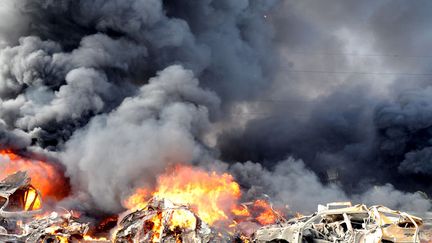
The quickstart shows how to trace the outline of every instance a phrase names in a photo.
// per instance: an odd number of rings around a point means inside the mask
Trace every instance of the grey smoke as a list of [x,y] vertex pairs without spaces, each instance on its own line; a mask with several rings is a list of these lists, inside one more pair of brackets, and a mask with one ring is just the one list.
[[[246,192],[246,200],[266,192],[279,204],[288,203],[293,209],[312,211],[316,204],[337,200],[353,200],[357,202],[380,203],[403,209],[426,210],[431,204],[417,190],[431,192],[430,186],[425,184],[429,166],[428,152],[430,136],[428,79],[402,75],[409,72],[428,72],[428,59],[413,58],[408,61],[389,55],[376,56],[332,55],[339,53],[410,53],[417,56],[430,48],[429,38],[424,30],[428,25],[430,3],[419,1],[412,5],[399,1],[349,1],[333,0],[330,5],[315,1],[237,0],[199,1],[177,0],[100,0],[85,1],[17,0],[0,3],[0,12],[3,21],[0,25],[0,147],[43,153],[60,161],[65,167],[73,188],[73,195],[63,203],[69,205],[78,202],[87,209],[115,212],[121,211],[121,201],[136,187],[152,185],[156,176],[171,164],[181,162],[218,168],[217,159],[223,159],[227,164],[221,166],[234,174]],[[314,73],[309,70],[350,70],[362,72],[392,72],[397,74],[384,76],[355,75],[349,72],[336,74]],[[324,175],[333,168],[338,168],[339,184],[328,183]],[[405,29],[418,39],[404,37]],[[387,193],[392,200],[384,200]]]
[[76,132],[66,145],[66,151],[61,157],[67,168],[67,173],[76,189],[90,193],[97,207],[109,211],[120,211],[119,196],[126,196],[136,187],[146,185],[151,186],[152,181],[158,173],[162,173],[168,166],[178,163],[188,163],[205,158],[210,156],[199,139],[210,124],[208,120],[208,113],[219,107],[219,99],[213,92],[201,90],[198,86],[198,80],[193,77],[193,73],[179,66],[171,66],[160,72],[157,77],[150,79],[148,84],[141,88],[138,95],[126,99],[111,113],[94,117],[85,129]]
[[316,211],[318,204],[324,204],[336,201],[351,201],[354,203],[363,203],[367,205],[385,205],[392,208],[397,208],[403,210],[422,212],[429,210],[431,206],[430,202],[420,193],[404,193],[395,189],[392,185],[388,184],[373,187],[363,193],[352,195],[347,195],[339,185],[335,184],[323,185],[312,171],[307,169],[303,161],[290,158],[279,162],[271,169],[264,169],[261,164],[252,162],[240,163],[236,163],[231,167],[231,171],[236,177],[242,185],[249,189],[247,192],[245,200],[251,200],[267,195],[277,207],[283,207],[287,205],[290,210],[294,212],[304,212],[311,213]]

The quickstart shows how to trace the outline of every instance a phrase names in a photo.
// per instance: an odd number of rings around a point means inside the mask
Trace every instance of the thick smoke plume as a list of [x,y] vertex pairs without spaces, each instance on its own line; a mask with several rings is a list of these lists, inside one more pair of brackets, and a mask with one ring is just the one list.
[[431,92],[428,65],[432,59],[423,53],[430,48],[430,36],[424,31],[430,24],[431,4],[425,0],[410,4],[400,1],[334,1],[330,4],[316,1],[236,0],[206,0],[200,1],[178,0],[60,0],[13,0],[0,2],[0,13],[4,21],[0,25],[0,148],[43,154],[63,165],[71,182],[73,194],[63,203],[72,204],[81,203],[86,209],[114,212],[121,211],[121,201],[136,187],[151,186],[157,175],[174,163],[186,163],[231,171],[246,192],[244,200],[267,195],[277,204],[289,204],[292,209],[312,211],[318,203],[340,200],[382,204],[408,210],[428,210],[431,204],[419,190],[430,194],[431,157]]

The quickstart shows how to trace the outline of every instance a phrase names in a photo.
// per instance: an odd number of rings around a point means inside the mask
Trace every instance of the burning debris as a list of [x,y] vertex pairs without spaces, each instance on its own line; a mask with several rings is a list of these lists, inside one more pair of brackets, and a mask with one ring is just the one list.
[[[240,185],[236,182],[232,176],[226,173],[208,172],[201,169],[182,165],[178,165],[158,177],[157,184],[154,189],[144,188],[138,188],[124,203],[125,207],[130,209],[129,216],[124,217],[119,226],[119,230],[116,235],[116,241],[121,242],[136,237],[140,239],[153,239],[148,242],[158,242],[164,235],[170,239],[175,239],[179,242],[213,242],[217,239],[223,242],[229,242],[237,236],[242,237],[251,234],[256,229],[263,225],[273,223],[277,220],[278,216],[269,203],[263,199],[248,203],[240,203],[241,195]],[[139,235],[132,229],[143,229],[139,225],[144,225],[145,229],[143,234]],[[139,222],[130,222],[136,219],[137,217]],[[173,226],[172,218],[176,219]],[[186,241],[179,240],[186,237]],[[156,227],[156,232],[151,231]],[[147,224],[144,222],[152,222]]]
[[70,188],[67,179],[64,177],[62,169],[56,164],[34,159],[27,158],[19,155],[10,150],[0,150],[0,179],[6,178],[10,175],[19,171],[26,171],[27,175],[31,178],[31,183],[39,192],[41,197],[59,200],[67,196]]
[[290,220],[288,222],[265,226],[255,232],[252,239],[253,242],[270,242],[277,241],[295,243],[331,243],[329,242],[352,243],[369,242],[373,243],[388,242],[402,242],[419,243],[419,227],[423,224],[422,219],[406,213],[389,209],[383,206],[373,206],[369,208],[362,204],[353,206],[349,203],[333,203],[326,206],[319,206],[317,212],[310,216],[302,217]]
[[[208,172],[202,169],[181,165],[177,165],[170,170],[159,176],[155,188],[138,188],[123,203],[128,209],[118,221],[111,238],[112,242],[118,243],[141,242],[205,243],[210,242],[262,242],[281,241],[309,243],[324,243],[333,242],[356,243],[365,240],[369,242],[406,242],[419,243],[425,236],[419,234],[419,228],[423,223],[420,218],[381,206],[375,206],[368,208],[364,205],[353,206],[349,203],[336,203],[320,206],[318,212],[310,216],[295,218],[287,221],[268,201],[259,199],[249,203],[240,203],[241,195],[240,187],[231,175],[226,173]],[[46,213],[42,211],[42,195],[32,184],[28,173],[19,171],[0,181],[0,242],[59,242],[57,243],[108,241],[108,239],[94,239],[88,235],[89,223],[83,223],[70,212],[60,213],[56,212]],[[5,153],[1,155],[5,156],[13,162],[27,161],[12,153]],[[40,175],[36,180],[42,188],[46,183],[40,184]],[[52,190],[51,195],[55,194]]]
[[242,192],[239,185],[230,174],[226,173],[208,172],[202,169],[182,165],[178,165],[166,173],[159,176],[157,182],[156,188],[152,189],[142,188],[137,189],[124,203],[125,207],[129,209],[140,209],[147,206],[147,201],[154,197],[166,199],[178,205],[189,205],[197,215],[199,217],[210,226],[216,228],[227,228],[243,221],[253,221],[260,225],[264,225],[273,223],[277,220],[278,216],[267,201],[259,199],[251,203],[241,203]]
[[[227,208],[222,208],[217,199],[221,196],[217,186],[207,188],[205,183],[195,185],[190,181],[183,181],[188,189],[195,192],[182,191],[179,184],[173,186],[173,190],[169,192],[168,187],[174,180],[165,181],[170,177],[162,177],[165,187],[160,184],[150,200],[143,202],[143,194],[134,194],[129,199],[129,203],[134,202],[134,207],[124,213],[113,232],[111,242],[118,243],[145,242],[151,243],[162,242],[182,243],[235,242],[257,242],[324,243],[353,243],[368,242],[373,243],[394,242],[423,243],[428,234],[418,234],[423,222],[421,218],[402,212],[392,210],[383,206],[373,206],[369,208],[362,204],[353,206],[349,203],[332,203],[325,206],[320,205],[317,212],[309,216],[301,216],[286,221],[268,202],[261,200],[237,206],[238,195],[229,201],[234,204]],[[54,212],[47,214],[42,213],[42,202],[40,192],[30,184],[31,180],[26,172],[18,172],[9,176],[0,182],[0,194],[2,205],[0,209],[0,242],[24,242],[28,243],[51,242],[59,243],[109,241],[105,238],[95,239],[87,235],[89,230],[89,223],[82,223],[72,212],[60,213]],[[199,203],[192,204],[193,197],[183,203],[173,202],[161,195],[169,197],[181,193],[201,199],[200,191],[204,191],[216,202],[210,210]],[[238,186],[226,175],[212,174],[212,180],[227,183],[235,190]],[[218,212],[218,218],[203,218],[199,215],[210,216],[209,212]],[[198,177],[207,178],[208,174],[198,170]],[[253,233],[245,234],[244,226],[253,229]],[[193,172],[190,167],[183,167],[189,174]],[[176,171],[182,173],[180,166]],[[210,188],[216,188],[217,194]],[[257,230],[253,227],[260,224]],[[142,188],[139,192],[144,193]]]
[[[159,186],[153,193],[144,193],[143,189],[139,190],[129,198],[126,204],[132,207],[119,221],[112,239],[115,242],[230,242],[237,233],[236,226],[240,223],[253,220],[257,226],[260,222],[274,223],[271,205],[261,199],[248,204],[238,204],[241,195],[239,186],[229,174],[208,173],[202,170],[185,167],[176,167],[175,171],[180,177],[173,177],[171,173],[160,177]],[[0,214],[2,218],[2,225],[0,237],[0,242],[81,242],[94,241],[86,235],[89,230],[89,223],[79,223],[79,219],[69,212],[63,213],[46,213],[42,211],[41,193],[30,184],[31,180],[26,172],[18,172],[9,176],[0,183],[0,194],[3,199],[3,203]],[[184,173],[194,175],[193,179],[185,179],[176,184],[176,179],[185,178]],[[145,196],[152,195],[150,201],[144,201]],[[177,202],[171,202],[171,198]]]
[[25,242],[57,242],[62,243],[78,241],[83,239],[88,230],[88,224],[84,224],[77,222],[71,213],[61,214],[54,212],[48,216],[37,219],[29,223],[24,225],[24,234]]
[[203,221],[185,205],[177,205],[166,199],[153,198],[148,202],[147,206],[139,210],[133,212],[129,212],[121,219],[115,234],[113,241],[118,243],[139,242],[171,242],[175,243],[179,242],[200,243],[212,242],[212,232],[208,225]]
[[42,202],[40,192],[30,184],[31,180],[26,172],[18,172],[9,176],[0,182],[0,197],[2,205],[0,209],[0,242],[70,242],[74,239],[82,239],[88,229],[88,224],[77,223],[71,213],[61,214],[54,212],[47,216],[42,215]]

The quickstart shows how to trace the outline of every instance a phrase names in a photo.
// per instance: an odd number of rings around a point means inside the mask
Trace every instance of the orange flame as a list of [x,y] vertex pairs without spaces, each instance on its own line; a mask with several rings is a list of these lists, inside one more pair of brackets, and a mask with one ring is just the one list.
[[[255,213],[251,213],[249,208],[239,203],[241,196],[241,192],[239,184],[235,181],[232,175],[226,173],[208,172],[201,169],[183,165],[177,165],[173,170],[158,177],[155,190],[153,192],[146,188],[139,188],[129,197],[122,204],[129,209],[133,209],[144,208],[148,199],[155,196],[167,199],[177,204],[189,205],[191,208],[203,221],[212,226],[219,222],[225,225],[235,225],[233,218],[237,221],[249,220],[256,215],[256,221],[264,225],[276,222],[277,216],[273,211],[269,203],[263,200],[258,200],[251,206]],[[175,215],[177,221],[183,220],[183,222],[177,222],[173,225],[189,225],[187,221],[189,217],[182,215]]]
[[144,188],[138,188],[133,195],[126,199],[123,203],[124,206],[129,209],[137,209],[146,207],[147,203],[147,201],[150,195],[150,191]]
[[201,219],[210,225],[218,221],[229,219],[227,215],[236,204],[241,195],[240,188],[231,175],[225,173],[221,174],[214,172],[209,173],[203,170],[194,168],[187,166],[176,166],[171,173],[167,173],[159,177],[157,181],[157,189],[151,194],[145,189],[139,189],[130,197],[124,203],[125,207],[130,209],[145,206],[145,202],[144,198],[148,198],[148,196],[157,196],[161,198],[165,198],[176,204],[183,204],[190,205]]
[[37,192],[34,188],[29,188],[25,195],[25,201],[24,210],[28,211],[31,210],[36,210],[41,208],[41,201],[39,196]]
[[99,242],[97,241],[105,242],[109,241],[108,238],[104,237],[100,237],[96,238],[88,235],[84,235],[83,238],[85,241],[92,242]]
[[232,211],[233,214],[238,217],[250,217],[251,215],[248,208],[245,206],[239,206],[235,208]]
[[38,189],[43,197],[51,197],[56,199],[60,199],[64,197],[66,193],[64,189],[67,184],[65,179],[61,172],[53,165],[43,161],[35,160],[24,158],[16,154],[9,150],[0,150],[0,180],[18,171],[27,171],[27,172],[31,178],[31,183],[34,187]]
[[254,203],[254,208],[259,209],[261,213],[256,217],[256,219],[260,224],[265,225],[273,223],[277,220],[277,216],[275,212],[272,210],[270,205],[267,201],[261,200],[256,200]]
[[173,172],[167,175],[162,175],[158,180],[158,189],[153,195],[161,198],[165,198],[177,204],[187,204],[196,209],[197,215],[205,222],[211,225],[217,221],[228,219],[227,213],[235,206],[241,195],[240,188],[231,175],[227,174],[218,174],[215,172],[209,173],[205,171],[186,166],[177,166]]
[[162,213],[158,212],[160,213],[155,214],[150,220],[150,222],[153,224],[146,225],[147,229],[145,230],[149,230],[151,231],[153,235],[151,237],[150,242],[159,242],[163,232],[162,231],[163,227],[162,226]]
[[184,209],[177,209],[172,212],[169,224],[171,232],[172,231],[173,231],[178,227],[184,229],[195,229],[197,225],[197,221],[195,215],[189,211]]

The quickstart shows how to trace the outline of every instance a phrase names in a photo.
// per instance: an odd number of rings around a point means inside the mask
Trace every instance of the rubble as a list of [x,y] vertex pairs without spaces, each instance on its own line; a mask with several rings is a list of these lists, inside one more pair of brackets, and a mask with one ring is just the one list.
[[262,227],[253,234],[252,241],[257,243],[266,242],[315,243],[391,243],[400,242],[419,243],[419,227],[423,224],[422,219],[406,213],[389,209],[383,206],[373,206],[369,208],[362,204],[352,206],[351,203],[333,203],[326,206],[319,205],[317,212],[309,216],[289,220],[289,221]]
[[[216,230],[200,219],[188,205],[176,204],[164,198],[154,197],[148,202],[141,204],[139,208],[129,210],[123,214],[113,232],[111,242],[119,243],[154,243],[158,242],[171,243],[246,242],[262,243],[268,242],[313,243],[430,243],[432,224],[408,213],[392,210],[383,206],[376,206],[368,207],[362,204],[353,206],[349,203],[330,203],[325,206],[319,205],[317,212],[309,216],[300,216],[287,221],[276,212],[270,215],[268,211],[261,212],[262,217],[279,216],[275,223],[270,225],[253,227],[249,221],[236,222],[234,230],[229,233]],[[17,172],[0,182],[0,242],[40,243],[45,242],[61,243],[76,242],[110,242],[106,238],[94,239],[87,235],[89,224],[80,222],[71,212],[43,214],[41,195],[30,183],[30,179],[25,172]],[[251,231],[247,234],[240,232]],[[422,225],[423,232],[419,232]],[[242,226],[248,228],[242,230]]]
[[29,223],[24,225],[24,230],[23,235],[27,243],[28,242],[71,242],[74,240],[82,240],[84,236],[88,230],[88,224],[83,224],[76,221],[75,220],[71,213],[61,214],[54,212],[48,216],[37,219]]
[[177,205],[166,199],[160,199],[156,197],[149,201],[145,207],[132,212],[128,211],[124,217],[120,221],[112,242],[120,243],[139,242],[158,242],[175,243],[179,242],[192,243],[202,243],[211,242],[212,236],[212,232],[208,225],[197,216],[185,205]]

